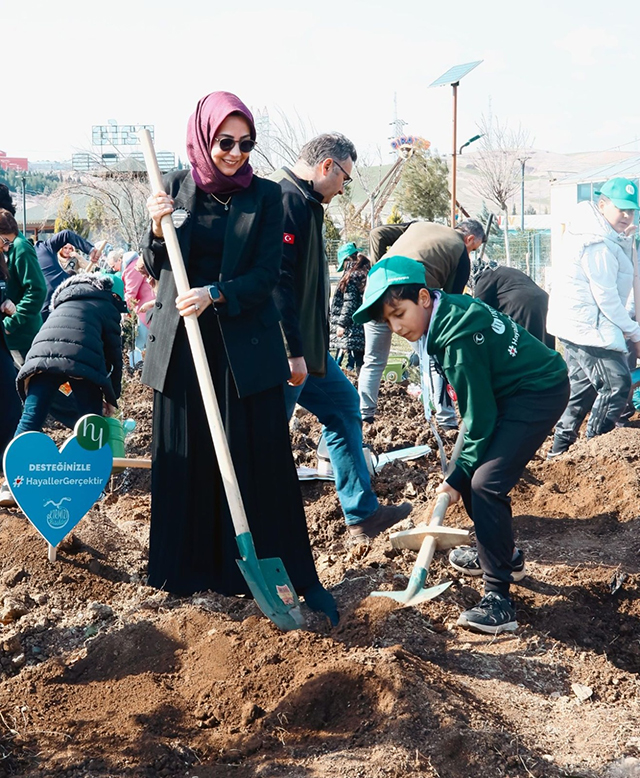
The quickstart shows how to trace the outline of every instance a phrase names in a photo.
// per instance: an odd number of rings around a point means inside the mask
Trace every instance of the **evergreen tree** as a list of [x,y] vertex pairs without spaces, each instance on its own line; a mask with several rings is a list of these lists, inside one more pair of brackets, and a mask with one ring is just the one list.
[[65,230],[70,230],[85,238],[88,236],[89,228],[88,224],[78,215],[73,206],[71,198],[67,195],[64,199],[58,211],[54,226],[55,233]]
[[401,180],[400,191],[396,198],[397,205],[402,212],[412,217],[432,221],[445,220],[450,208],[450,195],[448,185],[448,169],[446,163],[441,157],[433,155],[426,151],[415,151],[403,167]]
[[0,183],[4,183],[12,192],[21,192],[22,188],[22,178],[25,177],[25,183],[26,193],[30,195],[35,194],[49,194],[55,190],[60,184],[60,179],[57,175],[49,174],[26,172],[11,170],[4,170],[0,167]]
[[324,233],[326,241],[341,241],[341,234],[339,230],[336,226],[328,212],[325,212],[324,223]]
[[101,235],[106,226],[106,216],[104,204],[99,200],[95,198],[92,198],[87,205],[86,211],[88,224],[91,230],[98,235]]
[[358,215],[353,200],[353,190],[351,184],[345,188],[343,195],[335,198],[335,203],[340,213],[339,219],[343,225],[342,230],[342,236],[345,242],[353,242],[359,246],[366,246],[369,241],[369,234],[370,230],[364,223],[362,213]]
[[401,224],[403,221],[403,217],[397,205],[394,204],[388,217],[386,223],[389,224]]
[[[504,262],[505,254],[503,239],[503,233],[498,224],[498,215],[494,213],[494,218],[487,237],[487,242],[485,250],[485,257],[488,259],[493,259],[498,262]],[[481,212],[474,217],[486,228],[489,218],[490,212],[485,201],[483,199]]]

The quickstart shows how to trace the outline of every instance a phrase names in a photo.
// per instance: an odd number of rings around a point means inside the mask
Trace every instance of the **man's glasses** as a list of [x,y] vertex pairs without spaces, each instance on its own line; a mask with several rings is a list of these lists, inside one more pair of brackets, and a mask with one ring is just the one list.
[[1,236],[0,237],[2,241],[4,247],[8,250],[12,248],[14,241],[9,240]]
[[333,159],[333,163],[338,166],[339,170],[340,169],[344,176],[343,186],[345,186],[351,183],[352,183],[353,179],[348,175],[344,169],[337,160]]
[[246,139],[238,141],[233,138],[227,137],[223,137],[221,138],[214,138],[214,141],[218,142],[220,149],[225,152],[231,151],[237,143],[241,152],[244,153],[248,153],[252,151],[256,145],[256,141],[252,139]]

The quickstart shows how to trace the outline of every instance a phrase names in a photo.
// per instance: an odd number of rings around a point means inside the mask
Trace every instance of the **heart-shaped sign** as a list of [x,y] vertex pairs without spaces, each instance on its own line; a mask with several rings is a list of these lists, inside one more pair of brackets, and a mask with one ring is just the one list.
[[51,438],[40,432],[25,432],[14,438],[4,453],[4,468],[5,476],[18,505],[38,531],[52,547],[57,546],[91,508],[102,493],[110,477],[112,468],[112,452],[109,444],[95,450],[83,448],[75,435],[67,440],[60,451]]

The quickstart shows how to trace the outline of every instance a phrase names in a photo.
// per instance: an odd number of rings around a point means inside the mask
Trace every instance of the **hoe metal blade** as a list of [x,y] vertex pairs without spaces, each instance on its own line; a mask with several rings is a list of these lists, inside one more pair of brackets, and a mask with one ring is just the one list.
[[387,597],[392,599],[406,607],[411,607],[435,598],[445,591],[453,583],[449,581],[425,589],[421,589],[414,594],[408,590],[400,591],[374,591],[369,595],[373,597]]

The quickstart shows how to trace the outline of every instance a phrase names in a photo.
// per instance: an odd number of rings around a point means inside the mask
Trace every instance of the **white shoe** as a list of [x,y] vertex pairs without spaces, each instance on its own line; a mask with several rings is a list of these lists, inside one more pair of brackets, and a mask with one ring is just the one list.
[[0,507],[15,507],[17,504],[15,498],[14,498],[7,481],[5,481],[0,488]]

